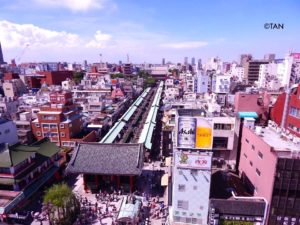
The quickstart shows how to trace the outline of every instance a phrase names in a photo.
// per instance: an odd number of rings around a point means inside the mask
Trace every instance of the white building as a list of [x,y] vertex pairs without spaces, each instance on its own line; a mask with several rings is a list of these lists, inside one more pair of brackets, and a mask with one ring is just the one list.
[[171,88],[174,87],[174,79],[169,79],[171,78],[167,79],[166,78],[165,85],[166,90],[167,88]]
[[224,165],[225,163],[229,165],[233,168],[235,168],[237,153],[237,140],[235,137],[234,128],[235,130],[235,125],[236,121],[234,117],[213,117],[213,125],[214,123],[213,132],[213,160],[223,161]]
[[27,89],[25,85],[21,79],[15,79],[11,80],[6,80],[3,84],[4,95],[7,97],[11,97],[11,98],[19,96],[23,95],[22,94],[27,92]]
[[266,64],[261,64],[259,70],[258,87],[263,88],[267,88],[265,89],[271,90],[271,86],[269,85],[271,81],[276,80],[274,81],[278,80],[277,73],[277,64],[273,62],[272,63]]
[[191,73],[187,73],[185,79],[185,85],[184,90],[187,91],[191,92],[195,92],[196,88],[194,87],[196,87],[195,82],[195,78]]
[[209,205],[209,201],[211,178],[211,152],[207,153],[176,151],[174,153],[174,161],[172,181],[173,183],[172,188],[172,206],[170,212],[170,216],[171,224],[207,224]]
[[208,91],[209,80],[209,76],[202,70],[198,70],[196,76],[196,92],[199,93],[207,93]]
[[209,70],[222,71],[223,69],[223,64],[222,60],[218,57],[212,57],[205,65],[205,69],[206,71]]
[[277,76],[282,86],[286,87],[296,83],[299,82],[300,76],[300,54],[298,53],[294,53],[287,55],[283,61],[284,62],[278,63],[277,74]]
[[10,97],[0,97],[0,118],[13,118],[13,117],[17,111],[18,111],[19,101],[14,99]]
[[237,63],[232,63],[230,72],[231,76],[237,78],[239,82],[240,81],[243,81],[244,77],[244,67],[240,66],[239,67]]
[[174,87],[170,88],[165,89],[164,94],[165,92],[165,95],[164,100],[167,101],[175,101],[175,100],[179,95],[179,91],[177,87]]
[[0,144],[4,143],[8,143],[10,145],[16,144],[18,141],[17,131],[16,126],[13,121],[10,121],[0,118]]
[[214,74],[212,78],[212,92],[219,94],[224,94],[229,93],[230,87],[230,75],[218,74]]

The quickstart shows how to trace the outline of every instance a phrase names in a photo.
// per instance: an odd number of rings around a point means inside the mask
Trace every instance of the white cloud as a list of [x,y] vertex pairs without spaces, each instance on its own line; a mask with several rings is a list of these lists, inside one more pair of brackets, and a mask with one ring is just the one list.
[[3,44],[6,48],[15,48],[24,46],[28,43],[30,46],[43,47],[49,46],[66,47],[73,47],[77,45],[80,40],[79,36],[76,34],[68,33],[64,31],[60,32],[41,28],[33,25],[34,24],[18,24],[9,22],[4,20],[5,21],[0,21],[0,39]]
[[112,39],[111,35],[100,32],[102,31],[97,31],[94,36],[93,40],[86,40],[76,34],[63,31],[57,31],[46,29],[41,28],[33,25],[34,24],[19,24],[13,23],[6,21],[0,21],[0,40],[5,48],[21,48],[29,44],[30,47],[40,47],[38,48],[50,47],[73,48],[82,46],[89,47],[99,48],[104,47],[107,42]]
[[105,47],[105,44],[109,41],[111,40],[111,35],[102,33],[102,32],[98,30],[94,36],[94,39],[88,42],[85,46],[88,47],[97,48],[101,48]]
[[208,45],[208,42],[200,41],[191,41],[187,42],[180,42],[170,43],[162,44],[161,47],[175,49],[187,49],[198,48],[203,47]]
[[105,8],[109,5],[113,7],[111,8],[115,8],[116,6],[116,4],[108,1],[109,0],[32,0],[36,3],[42,6],[48,7],[61,8],[65,8],[75,12],[82,11],[86,11],[94,9],[101,9]]

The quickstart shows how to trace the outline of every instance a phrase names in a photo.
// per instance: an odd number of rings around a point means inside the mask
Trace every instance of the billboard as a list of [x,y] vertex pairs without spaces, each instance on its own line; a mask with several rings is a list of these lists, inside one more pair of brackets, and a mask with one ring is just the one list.
[[210,155],[193,153],[181,152],[176,152],[175,163],[175,164],[178,168],[191,169],[211,169],[211,162],[212,156]]
[[213,133],[213,124],[212,119],[208,118],[198,117],[194,117],[180,116],[178,117],[177,126],[177,147],[179,148],[200,149],[211,150],[212,148],[213,136],[212,131]]

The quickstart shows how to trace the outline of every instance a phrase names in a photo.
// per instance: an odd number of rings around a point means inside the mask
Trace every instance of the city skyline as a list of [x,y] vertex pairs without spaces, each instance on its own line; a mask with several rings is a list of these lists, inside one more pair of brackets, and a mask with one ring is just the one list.
[[[263,58],[265,53],[275,53],[277,58],[282,58],[290,51],[300,51],[299,42],[296,38],[300,32],[297,26],[300,16],[297,12],[300,8],[300,4],[293,0],[283,2],[275,1],[271,4],[265,1],[230,1],[218,1],[218,3],[191,1],[187,2],[177,1],[151,1],[151,3],[145,1],[91,0],[87,1],[71,0],[30,0],[29,3],[17,0],[3,2],[0,11],[0,41],[2,45],[4,60],[8,62],[14,58],[19,62],[38,61],[56,61],[81,62],[85,59],[92,62],[100,61],[100,53],[103,61],[117,62],[121,60],[125,63],[127,53],[133,63],[160,63],[163,57],[167,61],[183,62],[184,57],[201,59],[205,62],[209,57],[218,56],[225,61],[239,60],[239,54],[250,53],[256,58]],[[277,23],[284,24],[284,29],[264,29],[264,23]]]

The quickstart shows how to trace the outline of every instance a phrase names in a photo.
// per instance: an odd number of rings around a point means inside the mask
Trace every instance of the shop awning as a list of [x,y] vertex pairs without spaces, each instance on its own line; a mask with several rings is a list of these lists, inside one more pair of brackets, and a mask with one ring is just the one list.
[[250,118],[248,117],[253,118],[258,118],[258,114],[255,112],[238,112],[239,118]]
[[164,174],[161,179],[161,186],[168,186],[169,177],[168,174]]

